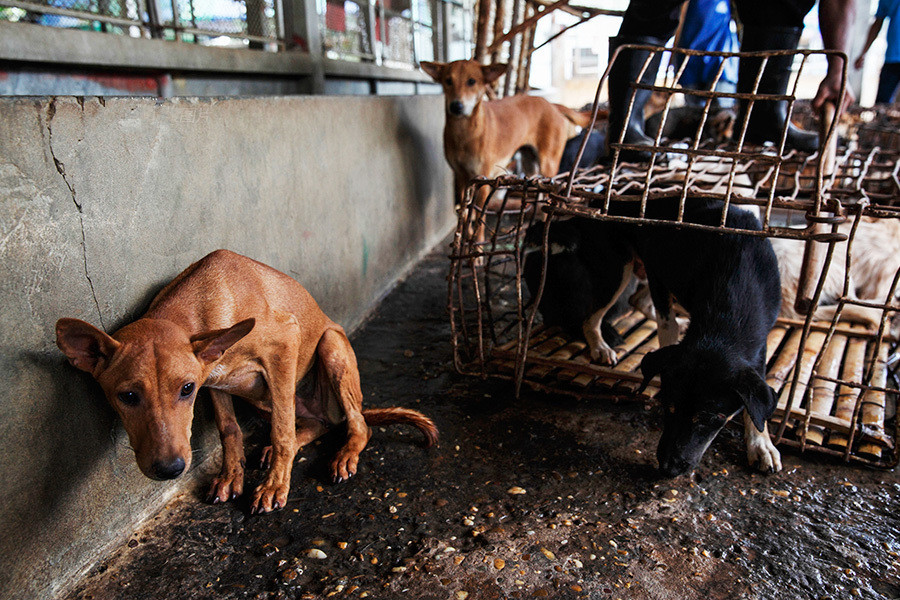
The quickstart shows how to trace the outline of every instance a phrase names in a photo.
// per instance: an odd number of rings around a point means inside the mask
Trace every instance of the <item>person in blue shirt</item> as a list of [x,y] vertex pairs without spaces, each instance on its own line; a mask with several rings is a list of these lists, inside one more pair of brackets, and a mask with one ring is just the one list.
[[876,104],[891,103],[900,83],[900,19],[897,14],[900,9],[900,0],[879,0],[874,21],[869,29],[867,39],[864,47],[854,64],[857,69],[862,69],[866,54],[881,31],[885,19],[890,20],[887,32],[887,47],[884,64],[881,70],[876,98]]
[[[729,0],[689,0],[685,10],[681,32],[677,42],[678,47],[698,50],[732,52],[738,51],[739,46],[737,36],[731,29],[731,6]],[[716,56],[694,56],[689,59],[679,81],[682,87],[701,90],[709,90],[723,59]],[[735,92],[738,78],[738,59],[729,58],[717,83],[716,90],[722,92]],[[685,101],[689,104],[695,103],[702,106],[705,102],[705,98],[687,95]],[[678,54],[673,57],[674,64],[676,71],[681,65],[684,55]],[[733,99],[719,98],[719,106],[732,105]]]
[[[606,157],[611,156],[609,142],[622,138],[626,144],[651,146],[654,142],[644,132],[643,109],[652,91],[643,89],[630,93],[630,86],[642,72],[641,83],[652,83],[656,79],[661,53],[655,53],[646,68],[643,62],[650,57],[650,50],[629,49],[619,54],[608,74],[609,112]],[[805,17],[817,0],[735,0],[735,8],[743,26],[740,48],[744,52],[770,50],[795,50],[800,39]],[[676,30],[683,0],[630,0],[617,36],[610,39],[610,57],[620,47],[627,44],[663,46]],[[819,139],[815,133],[800,129],[787,121],[787,101],[755,101],[744,139],[750,143],[777,142],[783,129],[787,128],[786,147],[812,153],[818,149]],[[847,45],[856,0],[818,0],[820,26],[824,47],[843,51]],[[813,104],[816,110],[828,101],[843,108],[852,102],[853,96],[848,87],[841,96],[843,58],[838,55],[829,55],[827,73],[819,85]],[[785,93],[790,79],[794,57],[787,54],[769,57],[757,87],[757,93],[780,95]],[[737,89],[741,93],[751,92],[762,60],[755,56],[739,61]],[[650,152],[629,151],[626,160],[649,160]],[[740,101],[738,108],[738,121],[749,108],[748,101]]]

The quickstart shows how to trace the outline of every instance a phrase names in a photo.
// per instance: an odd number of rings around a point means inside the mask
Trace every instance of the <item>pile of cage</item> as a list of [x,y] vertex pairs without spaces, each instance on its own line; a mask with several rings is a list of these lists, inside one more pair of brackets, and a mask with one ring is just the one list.
[[[646,401],[656,393],[657,379],[638,395],[643,378],[639,369],[643,355],[658,348],[656,323],[635,310],[619,316],[613,324],[625,342],[615,348],[618,360],[614,368],[592,362],[585,340],[568,337],[560,328],[545,326],[536,305],[547,273],[535,291],[524,281],[525,234],[537,221],[577,218],[638,223],[648,227],[691,228],[795,240],[803,258],[795,308],[803,318],[780,318],[769,336],[767,347],[767,381],[778,394],[778,407],[769,424],[774,442],[873,466],[891,467],[897,464],[897,420],[893,415],[897,391],[894,372],[898,342],[890,327],[900,307],[896,300],[900,270],[891,265],[890,289],[883,297],[860,299],[853,293],[851,275],[860,224],[900,218],[897,153],[900,149],[896,124],[900,115],[885,109],[857,110],[823,122],[820,151],[810,155],[785,149],[786,130],[775,143],[757,147],[743,142],[754,102],[772,100],[787,101],[788,114],[798,123],[812,123],[810,104],[796,99],[797,85],[812,57],[829,51],[800,50],[750,53],[764,69],[767,55],[794,54],[796,76],[788,93],[777,96],[758,93],[727,93],[710,90],[685,90],[678,85],[681,71],[671,68],[659,82],[631,84],[633,88],[651,89],[661,104],[661,123],[684,96],[700,97],[701,121],[692,140],[663,139],[661,126],[650,148],[612,141],[609,159],[602,164],[552,177],[520,177],[513,175],[473,180],[466,190],[450,258],[448,299],[455,367],[460,373],[513,380],[517,391],[523,383],[535,389],[578,396]],[[660,221],[643,218],[647,204],[662,198],[678,198],[681,207],[696,197],[720,199],[724,204],[720,228],[682,221]],[[713,106],[724,98],[748,103],[730,141],[703,140],[702,132]],[[812,318],[830,272],[843,278],[843,289],[830,322]],[[725,213],[731,205],[757,208],[763,228],[759,231],[724,228]],[[856,305],[878,312],[879,326],[867,326],[841,317],[847,307]],[[640,203],[640,218],[624,217],[608,212],[611,200]],[[749,54],[701,53],[690,50],[636,47],[650,52],[644,65],[649,65],[654,53],[742,57]],[[627,150],[650,150],[649,162],[629,163],[619,159]],[[609,66],[599,84],[593,114],[594,126]],[[539,252],[548,256],[547,235]]]

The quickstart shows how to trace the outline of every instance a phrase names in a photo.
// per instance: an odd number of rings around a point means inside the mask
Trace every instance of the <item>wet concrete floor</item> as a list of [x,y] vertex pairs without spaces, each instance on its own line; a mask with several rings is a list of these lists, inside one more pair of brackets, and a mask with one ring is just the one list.
[[[258,599],[397,598],[472,600],[513,598],[670,599],[791,599],[900,598],[900,519],[897,514],[900,480],[897,473],[863,469],[783,451],[784,472],[773,475],[756,474],[747,467],[739,428],[727,429],[714,444],[693,476],[663,481],[655,471],[655,447],[660,431],[659,407],[633,403],[610,404],[527,392],[517,401],[508,382],[461,377],[452,370],[446,302],[446,248],[440,248],[385,300],[371,321],[353,337],[368,406],[398,405],[419,408],[435,420],[441,431],[440,446],[425,450],[419,432],[399,426],[376,429],[354,479],[334,486],[328,480],[325,468],[341,440],[339,431],[302,451],[294,467],[289,506],[273,515],[249,515],[246,499],[219,506],[204,503],[205,486],[179,496],[80,583],[68,597],[89,600],[244,598]],[[247,454],[255,464],[264,435],[251,436]],[[255,467],[248,473],[248,489],[261,480],[263,472]]]

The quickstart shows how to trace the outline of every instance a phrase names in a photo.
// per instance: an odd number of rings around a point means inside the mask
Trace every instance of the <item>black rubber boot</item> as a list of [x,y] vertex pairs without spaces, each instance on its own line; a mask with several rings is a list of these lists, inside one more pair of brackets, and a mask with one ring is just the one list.
[[[634,90],[634,102],[629,115],[628,109],[631,98],[630,84],[636,81],[650,52],[643,50],[625,50],[617,57],[608,77],[609,107],[609,116],[604,157],[611,160],[614,154],[609,144],[618,142],[623,127],[626,127],[624,142],[628,144],[653,145],[654,140],[644,133],[644,106],[653,92],[640,89]],[[663,46],[666,41],[648,36],[620,36],[610,39],[609,57],[611,58],[618,47],[628,44]],[[662,52],[656,53],[644,73],[641,83],[652,83],[656,80]],[[651,153],[632,150],[621,150],[620,160],[630,162],[645,162],[650,160]]]
[[[767,142],[779,144],[787,115],[787,101],[754,101],[745,139],[745,143],[760,144]],[[785,27],[760,28],[745,26],[741,43],[741,51],[786,50],[796,49],[801,35],[801,28]],[[789,83],[794,55],[770,57],[757,89],[757,93],[784,94]],[[789,124],[784,149],[794,149],[810,153],[819,150],[819,136],[815,133],[803,130]],[[751,93],[762,58],[745,58],[740,61],[737,89],[739,93]],[[740,134],[748,101],[741,100],[733,135],[736,140]]]

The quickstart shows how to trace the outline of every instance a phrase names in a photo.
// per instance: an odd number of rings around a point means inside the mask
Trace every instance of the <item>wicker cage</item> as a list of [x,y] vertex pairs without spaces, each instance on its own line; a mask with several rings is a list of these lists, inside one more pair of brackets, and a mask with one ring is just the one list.
[[[624,312],[612,323],[625,342],[615,348],[619,363],[613,367],[592,363],[585,340],[569,338],[560,328],[544,326],[537,306],[547,275],[542,271],[537,289],[529,289],[524,276],[526,231],[540,220],[552,224],[561,217],[638,223],[647,227],[691,228],[792,240],[803,257],[793,318],[779,318],[767,342],[767,381],[778,394],[778,406],[768,425],[775,443],[878,467],[893,467],[897,464],[894,369],[898,343],[890,328],[898,307],[896,298],[900,264],[890,265],[889,287],[878,297],[862,298],[854,293],[851,278],[861,237],[875,225],[900,218],[896,132],[889,123],[900,116],[879,107],[816,120],[808,102],[796,98],[797,85],[814,56],[834,53],[808,50],[744,53],[713,53],[624,45],[612,58],[597,88],[592,125],[596,124],[601,95],[612,64],[624,49],[648,51],[645,69],[656,52],[664,54],[664,64],[672,64],[673,55],[696,56],[761,58],[756,83],[768,57],[793,54],[796,75],[786,95],[716,92],[716,81],[706,90],[684,90],[679,83],[681,70],[669,66],[653,84],[635,83],[631,87],[652,90],[664,125],[671,109],[687,96],[701,98],[701,119],[691,139],[666,140],[661,124],[652,147],[635,147],[611,139],[611,157],[601,164],[551,177],[507,175],[473,180],[466,190],[451,251],[448,297],[455,368],[462,374],[510,379],[519,391],[522,382],[535,389],[584,397],[648,401],[658,391],[656,379],[640,394],[642,356],[658,347],[655,322],[636,311]],[[744,141],[748,118],[756,101],[785,100],[793,122],[821,126],[820,150],[812,155],[785,149],[786,130],[775,144],[751,145]],[[663,221],[645,218],[646,206],[662,198],[678,198],[680,209],[697,197],[723,200],[722,225],[706,226],[681,220]],[[702,134],[715,104],[723,99],[747,102],[749,108],[726,140],[709,140]],[[730,206],[755,207],[763,227],[760,231],[724,228],[726,210]],[[832,320],[824,321],[813,318],[829,276],[843,282]],[[843,318],[853,305],[877,312],[877,328]],[[638,218],[609,214],[611,200],[640,203]],[[629,163],[619,158],[629,148],[652,151],[649,162]],[[549,241],[546,234],[537,253],[546,269]]]

